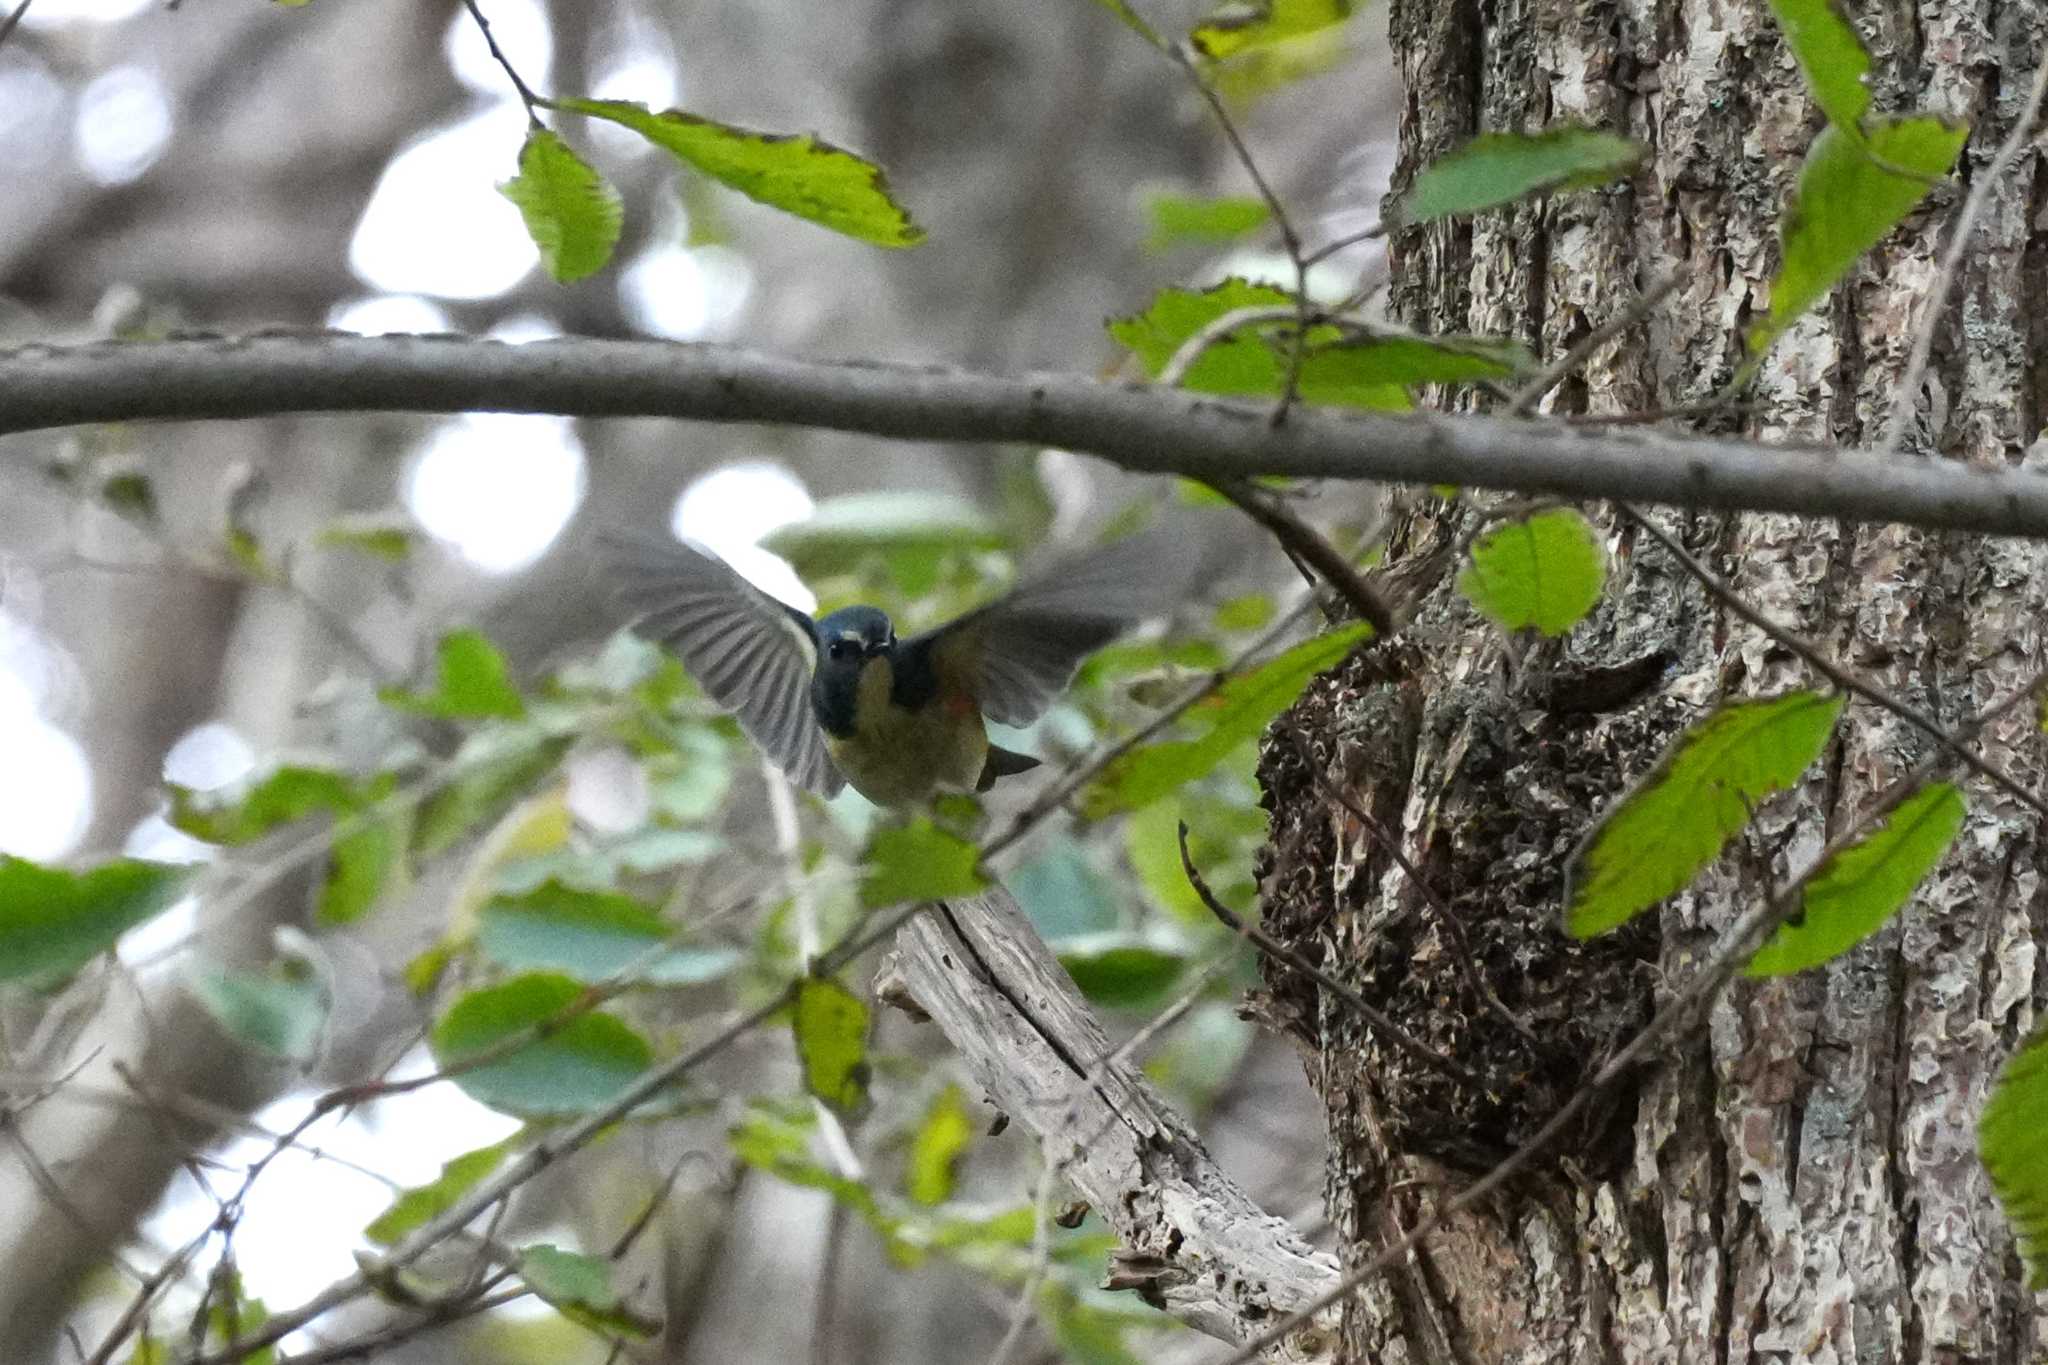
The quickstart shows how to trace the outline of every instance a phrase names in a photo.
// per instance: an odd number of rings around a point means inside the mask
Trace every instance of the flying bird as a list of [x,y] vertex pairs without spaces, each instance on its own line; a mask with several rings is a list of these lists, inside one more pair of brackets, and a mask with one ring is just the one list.
[[900,640],[887,613],[868,605],[844,607],[818,620],[756,588],[721,559],[689,542],[632,532],[606,535],[607,565],[638,634],[671,649],[710,697],[729,710],[764,753],[796,784],[829,799],[848,783],[878,805],[915,803],[942,791],[986,791],[997,779],[1036,767],[1040,759],[990,743],[986,720],[1019,727],[1035,721],[1070,683],[1081,661],[1140,621],[1166,612],[1190,595],[1205,555],[1199,538],[1158,528],[1060,561],[1027,576],[1006,594],[934,630]]

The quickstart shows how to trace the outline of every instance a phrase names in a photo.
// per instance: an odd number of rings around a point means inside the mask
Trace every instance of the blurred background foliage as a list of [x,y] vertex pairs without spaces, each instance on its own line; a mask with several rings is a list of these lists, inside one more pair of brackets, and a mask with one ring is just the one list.
[[[1238,546],[1235,568],[1164,628],[1105,650],[1032,732],[997,736],[1061,766],[1117,739],[1254,644],[1275,659],[1321,624],[1280,555],[1198,497],[1049,452],[957,450],[807,432],[486,416],[358,417],[90,429],[0,442],[0,849],[57,869],[128,855],[185,868],[123,889],[120,953],[0,985],[1,1062],[16,1093],[51,1078],[0,1165],[0,1359],[60,1359],[59,1322],[96,1342],[153,1267],[180,1265],[124,1359],[166,1360],[172,1343],[302,1300],[499,1167],[525,1134],[588,1108],[786,982],[859,921],[891,872],[928,877],[950,838],[1013,820],[1046,776],[949,805],[909,839],[858,797],[795,797],[668,657],[621,632],[591,551],[596,528],[638,524],[694,534],[800,606],[877,602],[914,630],[986,600],[1040,553],[1170,514]],[[459,4],[163,7],[127,0],[37,0],[0,53],[0,339],[10,344],[278,325],[499,335],[656,335],[810,354],[1101,372],[1122,362],[1103,328],[1168,284],[1289,276],[1199,100],[1098,6],[880,0],[711,8],[635,0],[483,0],[495,35],[528,84],[828,137],[877,160],[930,237],[914,250],[879,252],[720,191],[601,124],[562,120],[625,201],[619,252],[575,286],[552,282],[498,185],[515,173],[524,114]],[[605,1361],[619,1333],[657,1360],[953,1361],[993,1352],[1031,1265],[1038,1154],[957,1075],[934,1031],[868,1003],[869,960],[781,1028],[760,1030],[659,1106],[532,1184],[493,1235],[522,1249],[524,1295],[473,1321],[383,1348],[379,1360]],[[1259,716],[1199,709],[1161,738],[1201,757],[1161,798],[1098,787],[1011,853],[1001,874],[1087,995],[1124,1035],[1190,990],[1197,1003],[1148,1045],[1146,1066],[1266,1208],[1292,1215],[1317,1206],[1322,1134],[1293,1057],[1238,1014],[1253,969],[1182,876],[1175,822],[1222,901],[1246,910],[1264,821],[1251,771]],[[1216,68],[1270,178],[1325,237],[1370,223],[1385,178],[1394,86],[1365,18]],[[1057,1230],[1021,1360],[1191,1359],[1200,1348],[1134,1297],[1098,1291],[1107,1241],[1093,1218]],[[267,1164],[277,1136],[333,1087],[425,1077],[444,1066],[453,1079],[333,1111]],[[1298,490],[1301,509],[1353,544],[1371,516],[1363,494]],[[1379,269],[1369,244],[1320,266],[1345,293]],[[322,1325],[327,1338],[374,1331],[392,1310],[372,1302]],[[602,1003],[523,1049],[504,1050],[593,988]],[[1203,7],[1162,3],[1146,16],[1184,30]]]

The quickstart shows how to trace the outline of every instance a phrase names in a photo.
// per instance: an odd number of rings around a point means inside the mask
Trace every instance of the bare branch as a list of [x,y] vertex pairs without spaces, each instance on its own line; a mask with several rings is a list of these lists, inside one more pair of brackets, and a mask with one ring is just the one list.
[[1051,445],[1103,458],[1131,470],[1214,479],[1259,474],[1464,486],[1730,510],[1760,510],[2008,535],[2048,536],[2048,480],[2026,469],[1976,469],[1945,461],[1904,462],[1868,453],[1474,417],[1297,409],[1277,428],[1263,404],[1054,375],[1009,377],[911,366],[803,361],[702,345],[570,339],[515,345],[453,337],[366,337],[315,333],[17,349],[0,354],[0,433],[118,420],[244,418],[313,411],[500,411],[592,416],[651,416],[819,427],[894,438]]

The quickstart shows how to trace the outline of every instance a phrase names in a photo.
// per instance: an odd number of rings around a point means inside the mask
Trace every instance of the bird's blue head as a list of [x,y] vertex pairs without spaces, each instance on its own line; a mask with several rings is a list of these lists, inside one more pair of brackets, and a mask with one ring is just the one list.
[[828,733],[844,737],[856,728],[859,681],[869,659],[891,660],[897,643],[892,622],[885,613],[871,606],[852,606],[831,613],[817,623],[817,664],[812,687],[813,702],[819,719]]

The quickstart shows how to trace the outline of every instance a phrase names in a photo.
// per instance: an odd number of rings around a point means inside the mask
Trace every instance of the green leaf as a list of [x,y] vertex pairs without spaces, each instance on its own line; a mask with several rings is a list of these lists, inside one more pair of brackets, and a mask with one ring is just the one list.
[[499,186],[500,192],[517,206],[546,269],[558,283],[569,284],[600,270],[609,260],[620,234],[624,211],[617,191],[552,131],[536,126],[530,129],[520,154],[518,177]]
[[[1293,309],[1292,297],[1282,290],[1233,277],[1203,291],[1172,288],[1160,291],[1143,312],[1108,324],[1110,335],[1137,356],[1149,375],[1157,377],[1183,345],[1214,321],[1243,308]],[[1283,391],[1287,370],[1286,342],[1268,340],[1275,329],[1292,329],[1290,320],[1280,319],[1245,328],[1208,347],[1183,375],[1181,386],[1193,391],[1237,395],[1277,396]],[[1311,327],[1299,383],[1299,394],[1306,402],[1338,404],[1381,410],[1405,410],[1412,405],[1399,384],[1360,377],[1365,367],[1359,359],[1330,346],[1341,337],[1334,326]]]
[[[512,1114],[540,1116],[584,1113],[612,1102],[653,1060],[648,1041],[616,1016],[593,1010],[541,1029],[537,1037],[494,1061],[456,1072],[453,1079],[466,1094],[483,1104]],[[435,1025],[429,1039],[437,1062],[446,1070],[553,1021],[582,996],[582,988],[569,976],[536,972],[461,996]]]
[[525,895],[497,897],[481,908],[476,939],[484,954],[511,971],[555,971],[587,984],[606,981],[633,967],[632,979],[660,985],[694,985],[718,978],[738,965],[743,956],[731,948],[663,948],[676,933],[676,926],[633,898],[620,894],[576,889],[550,879]]
[[1353,12],[1352,0],[1229,0],[1191,31],[1190,41],[1204,57],[1215,60],[1311,34],[1344,22]]
[[678,110],[657,113],[631,102],[576,98],[559,101],[554,107],[603,119],[632,130],[696,170],[760,202],[854,238],[886,247],[909,247],[923,241],[925,233],[891,197],[882,170],[870,162],[808,134],[788,135],[768,134],[715,122]]
[[370,557],[396,563],[407,560],[420,535],[412,521],[401,512],[354,514],[336,518],[319,532],[315,540],[318,545],[352,550]]
[[1530,628],[1552,638],[1566,633],[1592,609],[1600,597],[1606,574],[1606,559],[1594,530],[1576,510],[1557,509],[1496,525],[1474,543],[1469,564],[1458,579],[1457,588],[1483,614],[1509,632]]
[[1270,622],[1275,612],[1274,602],[1270,594],[1256,593],[1227,599],[1216,608],[1213,620],[1218,629],[1228,631],[1247,631],[1262,628]]
[[917,561],[936,561],[940,555],[1002,548],[1004,541],[990,519],[973,504],[953,494],[929,490],[906,490],[846,495],[824,500],[802,521],[777,528],[762,539],[762,546],[789,561],[801,577],[812,581],[857,570],[870,557],[883,559],[900,578],[911,579],[913,592],[924,590],[914,581],[927,575],[903,572]]
[[1179,981],[1187,962],[1185,953],[1126,930],[1069,938],[1055,945],[1061,963],[1086,998],[1097,1005],[1114,1008],[1139,1009],[1154,1005]]
[[22,981],[41,988],[68,978],[99,953],[111,949],[122,934],[171,907],[182,890],[186,870],[178,866],[133,860],[115,860],[82,872],[71,872],[0,854],[0,982]]
[[521,1133],[500,1142],[461,1154],[443,1164],[440,1176],[427,1184],[403,1190],[391,1205],[365,1228],[364,1237],[377,1245],[391,1247],[455,1206],[476,1185],[495,1172],[522,1142]]
[[936,1096],[923,1117],[913,1137],[905,1175],[907,1193],[915,1202],[929,1207],[944,1203],[953,1194],[956,1166],[974,1138],[975,1130],[958,1085],[948,1085]]
[[381,688],[379,695],[387,704],[426,715],[452,719],[521,718],[526,708],[516,688],[510,682],[505,660],[488,638],[478,631],[468,628],[444,635],[438,649],[437,685],[432,693],[413,693],[400,688]]
[[412,853],[427,858],[447,850],[484,820],[493,816],[553,770],[572,742],[569,737],[552,737],[530,732],[491,737],[503,751],[490,757],[463,763],[463,772],[422,802],[411,835]]
[[1780,23],[1816,102],[1831,123],[1855,135],[1871,101],[1866,81],[1871,59],[1852,23],[1833,0],[1770,0],[1772,11]]
[[249,843],[280,827],[319,812],[348,813],[361,808],[379,788],[375,785],[364,785],[334,771],[298,766],[279,767],[246,789],[232,792],[200,792],[170,783],[171,807],[166,819],[178,830],[206,842],[231,846]]
[[1209,700],[1189,713],[1198,723],[1207,722],[1207,731],[1196,739],[1160,741],[1119,755],[1081,795],[1081,811],[1086,819],[1100,819],[1117,811],[1138,809],[1176,791],[1208,773],[1241,744],[1259,735],[1270,721],[1292,704],[1313,677],[1345,659],[1372,631],[1362,623],[1301,643],[1250,672],[1227,681]]
[[388,815],[334,840],[328,852],[325,875],[316,910],[320,923],[331,926],[353,923],[367,913],[405,868],[405,848],[409,836],[410,810],[399,806]]
[[861,902],[871,909],[911,901],[945,899],[975,894],[988,884],[978,869],[980,851],[977,845],[921,819],[909,825],[883,828],[871,840],[864,858],[868,870],[861,883]]
[[1878,828],[1831,859],[1806,883],[1800,915],[1784,924],[1745,967],[1750,976],[1786,975],[1823,963],[1843,953],[1879,929],[1890,916],[1904,905],[1950,847],[1965,817],[1965,803],[1959,791],[1950,783],[1934,783],[1905,800]]
[[1756,804],[1792,785],[1821,752],[1846,701],[1844,696],[1797,690],[1778,697],[1726,704],[1684,733],[1643,781],[1611,807],[1574,855],[1567,870],[1566,926],[1575,937],[1586,938],[1621,926],[1638,913],[1683,889],[1748,821]]
[[1264,200],[1254,197],[1236,196],[1204,198],[1175,194],[1155,194],[1148,200],[1147,209],[1152,222],[1152,233],[1147,245],[1150,250],[1163,251],[1181,244],[1221,245],[1242,238],[1264,227],[1270,221],[1270,210]]
[[1750,334],[1748,345],[1753,364],[1787,327],[1827,294],[1860,257],[1890,233],[1924,198],[1933,179],[1947,174],[1968,136],[1968,126],[1933,118],[1875,120],[1865,140],[1832,125],[1822,131],[1808,152],[1782,232],[1781,265],[1771,287],[1770,313]]
[[302,958],[285,957],[261,970],[231,969],[208,963],[198,964],[188,976],[186,987],[228,1035],[260,1051],[293,1063],[309,1063],[317,1054],[330,1007],[329,995],[314,966]]
[[1124,0],[1096,0],[1099,4],[1152,46],[1163,52],[1169,50],[1166,41]]
[[2004,1066],[1978,1124],[1979,1155],[2016,1234],[2031,1291],[2048,1290],[2048,1029],[2042,1029]]
[[1597,186],[1622,177],[1638,163],[1646,150],[1639,144],[1609,133],[1574,127],[1553,127],[1535,133],[1499,132],[1482,134],[1442,157],[1420,172],[1393,217],[1404,225],[1472,214],[1534,195]]
[[1464,383],[1512,378],[1532,366],[1528,350],[1516,341],[1469,336],[1431,337],[1407,335],[1365,336],[1317,347],[1304,357],[1303,386],[1305,397],[1311,389],[1335,391],[1432,383]]
[[812,977],[801,981],[792,1014],[793,1032],[808,1091],[842,1114],[857,1114],[865,1110],[870,1069],[866,1056],[869,1013],[866,1003],[841,984],[828,978]]
[[615,1286],[611,1260],[563,1250],[550,1244],[535,1244],[520,1248],[518,1268],[520,1276],[536,1295],[576,1322],[604,1333],[622,1332],[645,1337],[659,1330],[662,1324],[630,1310]]
[[[206,842],[232,846],[253,842],[280,827],[322,812],[341,820],[362,817],[390,798],[396,787],[395,775],[387,773],[360,780],[328,770],[290,765],[275,770],[251,786],[230,792],[199,792],[170,783],[171,808],[166,819],[176,828]],[[395,805],[331,840],[316,913],[323,924],[350,924],[366,913],[404,868],[410,811]]]

